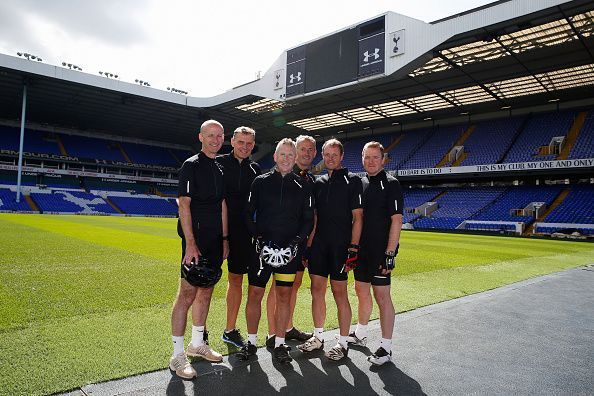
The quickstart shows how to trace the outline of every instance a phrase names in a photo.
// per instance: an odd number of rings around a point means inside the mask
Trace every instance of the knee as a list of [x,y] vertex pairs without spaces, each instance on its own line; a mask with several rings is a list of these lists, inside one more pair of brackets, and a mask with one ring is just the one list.
[[276,292],[276,302],[280,304],[287,303],[290,301],[291,293],[291,287],[278,287],[277,285]]
[[390,294],[389,290],[385,291],[377,292],[379,291],[374,290],[374,296],[377,303],[380,308],[387,307],[393,305],[392,302],[391,294]]
[[229,274],[228,282],[229,288],[234,290],[238,289],[242,289],[243,280],[243,276],[234,274]]
[[357,283],[355,286],[355,290],[357,295],[359,299],[363,298],[367,299],[371,298],[371,293],[369,287],[361,285]]
[[180,290],[180,291],[177,296],[176,301],[176,305],[186,308],[189,308],[193,303],[196,293],[193,292],[188,290]]
[[311,293],[313,297],[319,297],[323,298],[325,294],[326,290],[326,285],[315,282],[317,283],[312,283],[311,288]]
[[335,301],[338,303],[346,301],[348,302],[347,292],[345,288],[344,290],[341,288],[332,288],[332,291]]
[[248,302],[258,302],[262,300],[265,290],[262,288],[259,288],[253,287],[249,289],[248,294]]

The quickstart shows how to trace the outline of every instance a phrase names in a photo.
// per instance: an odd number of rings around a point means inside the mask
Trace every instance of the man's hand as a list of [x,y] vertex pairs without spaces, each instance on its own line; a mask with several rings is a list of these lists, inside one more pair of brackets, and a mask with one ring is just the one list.
[[311,258],[311,246],[306,246],[303,252],[302,257],[302,265],[306,268],[308,267],[310,256]]
[[191,242],[186,242],[186,246],[185,253],[182,263],[183,264],[189,264],[193,261],[196,262],[198,261],[200,256],[202,255],[195,242],[193,241]]
[[358,249],[359,248],[352,245],[348,248],[347,253],[347,257],[341,271],[342,273],[346,273],[357,268],[359,264]]
[[395,266],[395,255],[393,251],[387,251],[384,256],[384,260],[380,266],[382,275],[387,275],[391,273]]

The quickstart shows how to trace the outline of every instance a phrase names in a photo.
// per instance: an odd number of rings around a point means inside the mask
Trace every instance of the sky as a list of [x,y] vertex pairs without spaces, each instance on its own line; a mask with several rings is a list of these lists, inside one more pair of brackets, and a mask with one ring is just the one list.
[[214,96],[255,79],[258,72],[264,73],[285,50],[388,11],[392,11],[427,22],[436,20],[492,2],[491,0],[378,0],[374,1],[334,0],[319,1],[303,0],[294,3],[275,0],[231,1],[169,0],[1,0],[0,5],[0,53],[16,56],[16,52],[26,52],[42,58],[44,63],[59,65],[66,62],[82,67],[85,73],[96,74],[100,71],[118,74],[121,81],[133,82],[137,79],[147,81],[155,88],[162,89],[173,87],[189,92],[189,96],[206,97]]

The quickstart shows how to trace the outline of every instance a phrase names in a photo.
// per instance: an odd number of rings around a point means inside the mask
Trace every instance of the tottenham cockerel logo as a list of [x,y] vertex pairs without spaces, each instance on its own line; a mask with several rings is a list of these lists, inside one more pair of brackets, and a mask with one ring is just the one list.
[[295,75],[296,74],[290,74],[290,84],[293,84],[295,82],[300,82],[301,80],[301,72],[299,72]]
[[373,57],[373,60],[377,60],[380,56],[379,53],[380,49],[375,47],[374,52],[370,53],[369,51],[365,51],[363,55],[364,55],[364,62],[369,62],[370,57]]
[[396,54],[399,52],[398,42],[400,39],[400,37],[395,37],[394,36],[393,41],[395,45],[393,49],[393,53]]

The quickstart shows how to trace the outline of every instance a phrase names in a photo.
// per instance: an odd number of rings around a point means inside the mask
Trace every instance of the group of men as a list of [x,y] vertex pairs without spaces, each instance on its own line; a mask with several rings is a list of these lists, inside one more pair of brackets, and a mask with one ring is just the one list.
[[[217,157],[224,140],[224,127],[214,119],[202,123],[198,136],[202,146],[200,153],[186,160],[179,173],[179,211],[178,232],[182,241],[181,280],[172,313],[173,354],[170,360],[170,369],[183,379],[191,379],[197,375],[187,356],[198,357],[215,362],[221,362],[223,357],[209,346],[205,325],[214,286],[221,276],[224,258],[228,262],[227,320],[222,340],[239,348],[238,358],[247,359],[257,352],[257,335],[265,289],[272,276],[273,280],[267,299],[268,335],[265,343],[273,352],[273,357],[283,364],[292,360],[286,340],[302,341],[298,348],[303,353],[324,349],[323,333],[326,316],[325,298],[328,280],[338,309],[339,334],[337,343],[324,353],[328,359],[337,361],[347,357],[350,345],[366,346],[368,325],[373,305],[371,288],[379,308],[382,337],[378,349],[367,358],[373,365],[381,365],[391,360],[391,344],[395,312],[390,293],[391,274],[398,251],[402,223],[403,197],[399,182],[384,171],[384,147],[378,142],[368,142],[362,150],[362,162],[366,173],[362,178],[341,167],[345,149],[337,139],[326,140],[322,148],[322,158],[327,173],[317,179],[309,172],[316,154],[316,141],[310,136],[299,136],[296,141],[286,138],[279,141],[274,152],[275,168],[264,174],[250,156],[255,144],[255,131],[247,127],[236,128],[231,139],[232,152]],[[313,333],[306,333],[294,328],[292,317],[305,268],[308,268],[311,282]],[[235,326],[241,302],[243,274],[247,274],[249,286],[246,307],[247,341]],[[348,273],[353,269],[358,303],[358,322],[354,331],[350,331],[352,313],[347,291]],[[192,308],[192,339],[185,350],[184,335],[189,308]]]

